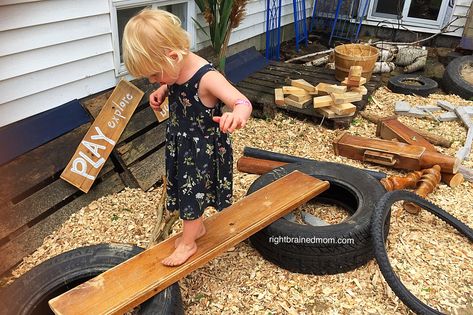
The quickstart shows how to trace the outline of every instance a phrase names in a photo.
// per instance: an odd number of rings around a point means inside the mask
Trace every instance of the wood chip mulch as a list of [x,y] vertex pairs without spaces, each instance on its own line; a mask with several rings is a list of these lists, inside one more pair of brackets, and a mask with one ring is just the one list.
[[[180,281],[186,314],[407,314],[411,313],[395,295],[384,280],[374,260],[351,272],[336,275],[318,276],[291,273],[264,260],[248,241],[244,241]],[[448,225],[425,211],[416,216],[405,212],[395,204],[391,221],[391,228],[387,246],[392,266],[405,285],[421,300],[446,313],[455,314],[473,314],[473,245]],[[101,198],[80,210],[44,241],[43,245],[15,270],[14,275],[19,276],[41,262],[62,252],[82,246],[104,242],[130,243],[146,247],[156,217],[155,211],[162,189],[158,187],[146,193],[136,189],[126,189],[119,193]],[[332,145],[333,139],[343,131],[339,130],[328,130],[309,120],[305,121],[290,117],[280,111],[273,120],[251,119],[245,129],[234,132],[233,139],[235,168],[234,179],[234,191],[235,201],[241,199],[257,176],[238,172],[235,163],[241,155],[244,145],[313,159],[336,162],[383,171],[393,175],[401,172],[334,156]],[[473,183],[465,182],[457,188],[451,188],[443,184],[427,198],[468,225],[473,228]],[[417,105],[433,105],[437,99],[448,100],[454,104],[471,106],[473,103],[454,96],[435,94],[427,98],[390,93],[386,88],[379,88],[373,96],[378,101],[369,103],[365,111],[385,116],[393,114],[395,100],[404,100]],[[462,145],[467,132],[460,122],[438,122],[423,118],[399,117],[400,121],[432,132],[454,140],[450,149],[438,148],[445,154],[453,156]],[[375,137],[375,125],[358,116],[353,121],[348,131],[353,134],[371,137]],[[335,222],[341,219],[340,211],[335,211],[336,220],[330,220],[330,213],[324,213],[326,222]],[[463,164],[473,168],[473,158]],[[180,230],[180,222],[173,227],[175,232]]]

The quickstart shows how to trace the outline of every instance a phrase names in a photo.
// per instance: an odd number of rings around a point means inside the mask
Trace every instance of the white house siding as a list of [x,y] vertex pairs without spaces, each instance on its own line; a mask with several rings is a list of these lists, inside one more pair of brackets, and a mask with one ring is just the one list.
[[[0,127],[56,107],[74,99],[83,97],[115,86],[118,80],[115,70],[112,33],[111,12],[114,8],[110,0],[0,0]],[[252,0],[247,6],[247,15],[241,24],[231,35],[230,45],[265,33],[266,0]],[[281,26],[293,23],[293,9],[292,0],[282,0]],[[202,31],[197,30],[195,50],[200,49],[209,45],[209,41]],[[206,24],[196,5],[194,14],[202,25]],[[310,16],[312,1],[306,0],[307,17]]]
[[[234,29],[231,35],[229,44],[232,45],[245,40],[266,33],[266,0],[254,0],[249,2],[246,8],[246,16],[238,28]],[[294,19],[293,14],[293,0],[282,0],[281,15],[281,27],[293,23]],[[200,49],[210,45],[210,42],[202,31],[198,30],[197,33],[197,43],[196,48]],[[311,13],[312,3],[314,1],[307,0],[305,1],[307,18],[309,18]],[[204,19],[200,13],[198,8],[196,7],[197,13],[197,21],[202,25],[206,25]]]
[[464,26],[466,22],[466,20],[468,16],[468,11],[472,2],[472,0],[456,0],[454,8],[452,14],[451,21],[455,20],[455,18],[459,18],[455,21],[454,21],[450,27],[450,30],[456,30],[451,35],[462,36],[464,30]]
[[92,94],[114,86],[117,81],[114,70],[110,20],[109,0],[68,0],[30,1],[0,0],[0,126],[5,125],[59,106],[71,100]]

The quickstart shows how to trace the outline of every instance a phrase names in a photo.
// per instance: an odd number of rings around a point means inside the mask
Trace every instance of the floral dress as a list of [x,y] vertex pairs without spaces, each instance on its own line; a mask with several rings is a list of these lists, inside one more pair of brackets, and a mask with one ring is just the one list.
[[231,204],[232,192],[232,171],[233,159],[230,139],[228,135],[220,131],[219,124],[212,120],[212,116],[222,116],[222,105],[220,101],[214,108],[207,108],[200,100],[198,94],[199,83],[203,75],[209,71],[217,71],[208,63],[198,70],[190,80],[181,85],[175,84],[168,87],[169,93],[169,107],[170,115],[167,125],[166,144],[167,208],[170,211],[180,210],[180,218],[186,220],[193,220],[199,218],[203,213],[206,207],[213,206],[220,211]]

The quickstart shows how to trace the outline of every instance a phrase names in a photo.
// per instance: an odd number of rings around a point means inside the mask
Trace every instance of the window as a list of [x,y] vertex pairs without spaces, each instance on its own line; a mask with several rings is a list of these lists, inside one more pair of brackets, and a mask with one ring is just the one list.
[[391,1],[373,0],[370,6],[370,18],[374,20],[400,21],[406,25],[421,26],[440,29],[448,18],[449,16],[448,12],[451,5],[449,0],[395,0]]
[[112,34],[114,49],[114,54],[116,74],[118,76],[122,76],[127,74],[123,62],[121,46],[124,28],[129,19],[135,15],[143,9],[148,7],[153,8],[158,8],[172,13],[180,18],[183,28],[189,32],[191,41],[191,45],[194,45],[195,33],[191,17],[190,12],[195,12],[194,1],[181,0],[179,1],[169,1],[157,0],[153,1],[125,0],[114,0],[113,2],[114,8],[112,8]]

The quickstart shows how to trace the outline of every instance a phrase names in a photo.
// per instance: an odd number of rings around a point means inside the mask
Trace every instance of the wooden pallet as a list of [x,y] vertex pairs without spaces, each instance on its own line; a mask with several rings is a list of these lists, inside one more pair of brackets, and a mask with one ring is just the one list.
[[18,157],[9,163],[0,166],[0,230],[0,250],[2,254],[0,261],[0,275],[7,276],[8,272],[14,267],[25,257],[37,249],[42,243],[44,238],[77,211],[99,197],[122,190],[125,187],[110,161],[107,161],[91,191],[86,195],[78,189],[59,178],[59,176],[69,161],[90,126],[90,122],[35,149]]
[[[165,173],[165,160],[164,149],[165,141],[166,121],[159,123],[154,112],[149,105],[149,96],[151,92],[155,90],[157,86],[149,83],[146,79],[132,81],[132,83],[145,92],[140,104],[131,118],[112,152],[112,158],[121,167],[120,175],[126,185],[135,188],[140,188],[146,191],[162,179],[162,177]],[[95,118],[107,100],[111,91],[104,93],[85,99],[81,103],[91,115]]]
[[244,198],[221,212],[214,215],[205,220],[207,233],[197,241],[198,247],[197,252],[183,265],[175,267],[167,267],[161,264],[161,260],[173,253],[175,241],[181,234],[176,235],[69,291],[53,299],[49,303],[53,311],[57,314],[122,314],[131,309],[208,262],[212,259],[307,201],[328,189],[329,183],[297,171],[281,178]]
[[[255,106],[254,115],[259,116],[273,116],[277,108],[314,117],[318,121],[323,120],[324,125],[330,128],[348,128],[353,117],[335,118],[331,119],[323,118],[324,117],[311,108],[305,108],[303,109],[291,106],[276,106],[274,98],[274,89],[288,84],[288,80],[293,79],[303,79],[313,85],[320,83],[339,84],[341,83],[335,79],[335,71],[316,67],[309,67],[301,65],[279,62],[273,62],[261,70],[252,74],[247,78],[241,81],[236,85],[239,90],[250,99]],[[371,80],[365,85],[368,91],[361,101],[354,103],[359,111],[364,109],[369,97],[380,84],[380,76],[372,76]]]

